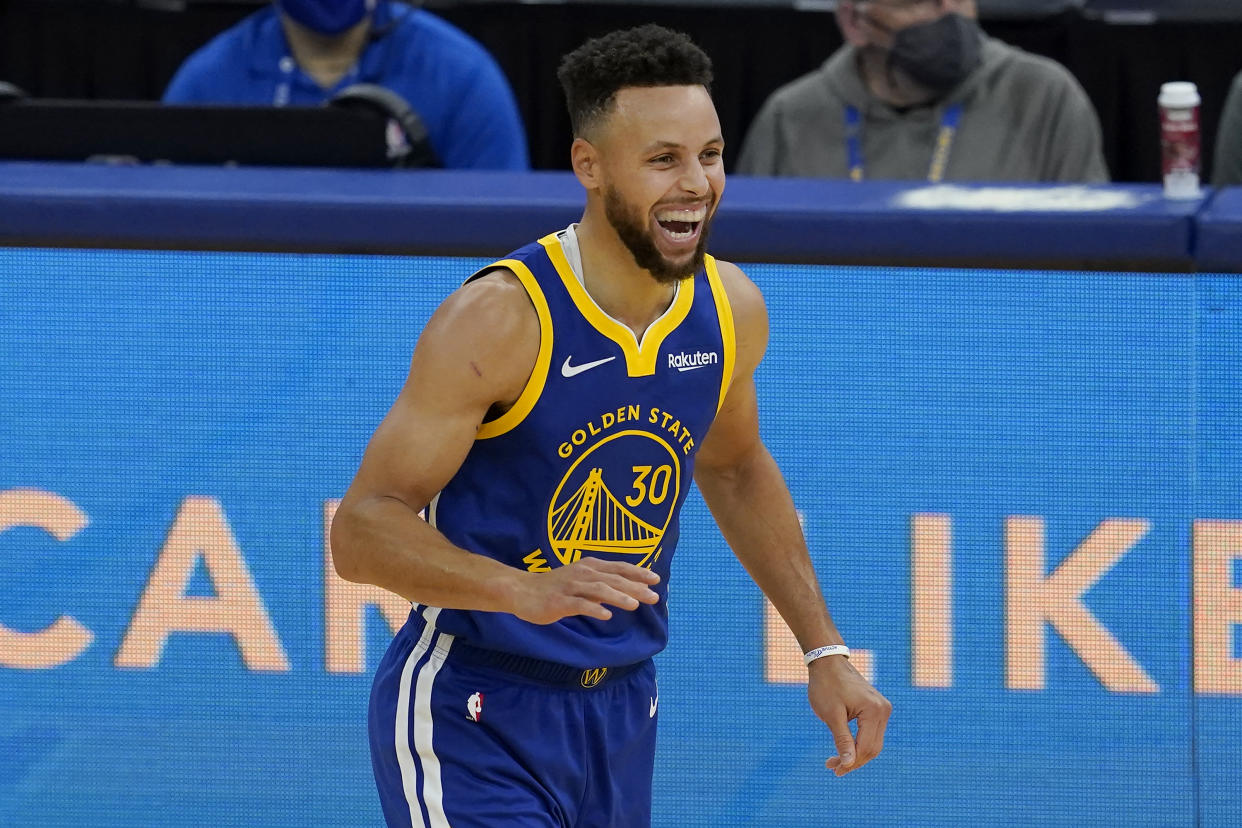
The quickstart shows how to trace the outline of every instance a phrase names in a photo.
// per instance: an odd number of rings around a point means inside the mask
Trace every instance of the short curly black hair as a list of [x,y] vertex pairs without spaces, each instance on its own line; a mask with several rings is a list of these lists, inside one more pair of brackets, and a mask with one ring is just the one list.
[[581,136],[611,107],[616,93],[622,88],[639,87],[701,85],[709,90],[713,79],[711,60],[687,35],[653,24],[617,31],[587,41],[562,59],[557,74],[565,94],[573,132],[576,137]]

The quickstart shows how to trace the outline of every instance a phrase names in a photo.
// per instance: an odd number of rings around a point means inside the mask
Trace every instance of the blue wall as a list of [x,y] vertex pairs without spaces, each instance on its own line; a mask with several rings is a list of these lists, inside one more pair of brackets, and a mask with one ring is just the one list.
[[[788,478],[837,621],[852,646],[871,651],[875,681],[896,705],[883,756],[863,771],[838,780],[822,769],[832,741],[806,707],[804,686],[765,681],[764,601],[725,548],[697,495],[689,503],[671,591],[673,641],[661,658],[661,744],[656,786],[657,825],[1237,825],[1242,819],[1235,783],[1242,768],[1242,691],[1192,692],[1192,521],[1242,521],[1242,419],[1237,366],[1242,363],[1242,277],[757,266],[746,267],[769,299],[773,342],[759,380],[765,436]],[[89,522],[63,543],[33,526],[0,531],[0,626],[32,634],[69,615],[94,635],[81,654],[55,668],[0,668],[0,825],[379,824],[363,730],[370,671],[386,646],[387,626],[374,612],[364,673],[328,673],[324,655],[323,507],[347,486],[367,439],[401,383],[416,335],[439,299],[483,260],[305,255],[0,249],[0,493],[36,489],[73,502]],[[117,666],[118,652],[187,497],[218,503],[289,663],[287,670],[248,670],[231,635],[176,632],[151,668]],[[1049,572],[1108,521],[1145,521],[1147,529],[1081,600],[1154,685],[1151,691],[1109,689],[1073,646],[1048,626],[1043,689],[1012,689],[1006,675],[1006,529],[1018,515],[1041,520]],[[946,515],[951,528],[952,660],[949,686],[914,686],[910,540],[916,515]],[[210,598],[217,588],[200,568],[186,594]],[[1242,589],[1239,563],[1221,593]],[[1236,626],[1231,657],[1242,658]]]

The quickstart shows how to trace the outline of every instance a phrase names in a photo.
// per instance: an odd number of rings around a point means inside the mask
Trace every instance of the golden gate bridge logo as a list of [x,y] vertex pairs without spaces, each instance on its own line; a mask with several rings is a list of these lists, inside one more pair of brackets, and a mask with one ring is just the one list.
[[586,480],[568,500],[551,513],[551,542],[556,556],[565,564],[578,560],[584,552],[642,555],[641,565],[654,553],[664,531],[644,521],[628,509],[608,489],[603,482],[601,468],[592,468]]
[[[640,566],[650,566],[659,555],[661,542],[680,494],[680,462],[670,446],[658,437],[645,431],[628,430],[605,438],[584,453],[564,476],[553,497],[548,516],[548,535],[554,554],[562,565],[573,563],[584,555],[626,560]],[[611,490],[605,479],[606,475],[616,491]]]

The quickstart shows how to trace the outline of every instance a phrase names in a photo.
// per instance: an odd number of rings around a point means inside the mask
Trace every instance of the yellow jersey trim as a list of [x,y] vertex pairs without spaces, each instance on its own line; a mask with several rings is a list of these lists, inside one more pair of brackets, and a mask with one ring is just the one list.
[[723,405],[732,381],[736,355],[736,336],[732,309],[714,258],[708,254],[705,258],[705,270],[713,295],[722,337],[722,379],[717,414]]
[[640,343],[630,328],[609,316],[598,306],[572,271],[556,233],[539,240],[546,250],[549,257],[578,310],[599,333],[617,343],[625,356],[628,375],[633,377],[654,375],[661,345],[664,340],[687,316],[694,301],[694,278],[688,278],[679,283],[676,295],[670,307],[645,332]]
[[525,289],[537,313],[540,327],[540,344],[535,364],[525,387],[511,408],[496,419],[482,423],[476,434],[476,441],[502,435],[519,425],[531,411],[541,395],[545,386],[551,360],[553,341],[553,328],[550,310],[546,299],[535,277],[526,265],[517,260],[507,259],[497,262],[487,269],[508,268],[517,276]]

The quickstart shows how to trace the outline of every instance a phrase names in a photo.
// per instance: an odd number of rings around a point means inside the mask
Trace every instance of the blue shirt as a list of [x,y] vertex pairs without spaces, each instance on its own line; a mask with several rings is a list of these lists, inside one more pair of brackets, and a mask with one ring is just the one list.
[[541,343],[534,370],[523,393],[506,413],[482,425],[460,469],[429,506],[428,520],[455,544],[519,569],[543,573],[589,556],[629,562],[658,572],[660,602],[630,611],[615,608],[609,621],[574,615],[549,625],[533,625],[506,613],[444,609],[435,626],[480,647],[580,667],[619,666],[642,661],[665,647],[670,566],[679,533],[678,515],[690,486],[695,456],[722,403],[735,358],[732,314],[713,259],[695,276],[682,281],[670,308],[646,330],[640,345],[631,330],[602,312],[573,273],[558,235],[551,235],[497,263],[514,271],[525,287],[540,317]]
[[374,11],[373,28],[386,33],[369,43],[357,63],[333,89],[324,89],[297,66],[285,37],[277,10],[270,4],[224,32],[189,57],[174,76],[162,100],[168,104],[319,105],[344,88],[355,83],[379,84],[398,93],[412,106],[427,127],[432,148],[444,168],[504,169],[523,170],[530,168],[525,133],[510,86],[496,62],[480,44],[455,27],[425,11],[398,3],[381,2]]

